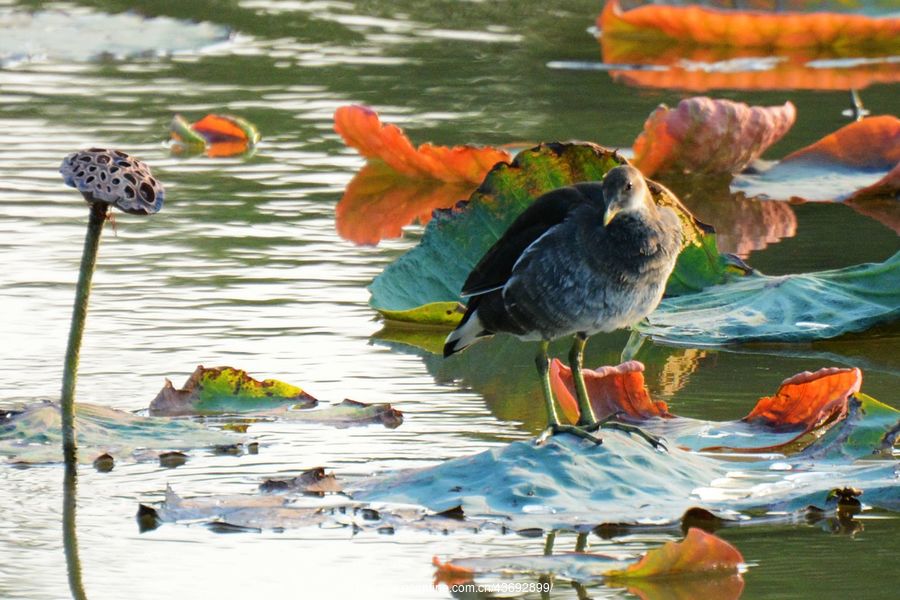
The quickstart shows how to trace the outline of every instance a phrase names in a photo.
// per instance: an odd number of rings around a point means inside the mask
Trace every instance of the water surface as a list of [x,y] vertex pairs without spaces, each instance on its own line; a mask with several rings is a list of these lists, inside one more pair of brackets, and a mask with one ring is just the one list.
[[[417,240],[419,230],[375,247],[356,247],[336,236],[333,209],[361,161],[330,128],[333,109],[349,103],[369,104],[419,142],[496,144],[575,138],[628,148],[653,107],[681,99],[679,91],[625,87],[606,72],[547,68],[552,61],[600,61],[600,47],[588,31],[600,7],[595,1],[537,2],[244,1],[207,3],[141,2],[140,14],[206,22],[232,32],[226,39],[169,56],[27,57],[0,63],[0,258],[0,405],[58,398],[62,360],[87,211],[77,193],[62,184],[56,169],[66,153],[89,146],[115,146],[146,159],[168,190],[164,211],[148,220],[124,215],[104,232],[81,363],[77,398],[126,410],[145,409],[167,377],[180,385],[197,365],[230,365],[298,384],[321,399],[391,402],[408,417],[401,428],[341,429],[289,423],[257,423],[248,432],[262,443],[259,455],[238,457],[200,453],[175,471],[152,464],[119,465],[109,474],[80,469],[78,522],[84,582],[90,598],[292,597],[312,593],[333,597],[394,598],[447,597],[447,588],[431,589],[431,557],[538,552],[542,541],[513,535],[445,536],[399,532],[393,536],[322,529],[227,536],[199,527],[167,526],[141,535],[133,518],[139,502],[160,501],[167,484],[185,496],[252,492],[261,478],[322,465],[347,478],[469,454],[539,431],[543,415],[532,365],[533,347],[504,339],[448,361],[405,345],[371,338],[383,327],[367,304],[366,283]],[[865,370],[863,391],[899,407],[897,331],[812,345],[728,351],[652,348],[647,363],[650,390],[680,415],[736,419],[792,373],[834,365],[859,365]],[[818,526],[724,531],[754,565],[746,577],[746,598],[841,596],[876,599],[900,585],[893,567],[900,527],[893,517],[867,520],[853,536]],[[39,600],[68,595],[60,531],[62,466],[0,470],[0,597]],[[898,249],[898,238],[888,227],[841,205],[796,205],[797,234],[751,253],[747,261],[770,275],[884,260]],[[174,158],[164,143],[173,113],[196,119],[210,111],[238,113],[258,125],[265,140],[251,159]],[[779,157],[846,124],[847,92],[720,91],[715,95],[756,104],[796,103],[798,124],[769,154]],[[872,113],[898,113],[898,85],[878,84],[861,92]],[[615,361],[628,336],[616,334],[591,341],[586,362],[594,366]],[[131,2],[102,1],[53,4],[60,10],[104,15],[123,12]],[[498,356],[494,370],[477,367],[478,355]],[[42,2],[5,2],[2,9],[39,8]],[[575,597],[575,590],[559,584],[553,597]],[[623,596],[624,592],[597,588],[594,597]],[[797,580],[817,582],[798,589]]]

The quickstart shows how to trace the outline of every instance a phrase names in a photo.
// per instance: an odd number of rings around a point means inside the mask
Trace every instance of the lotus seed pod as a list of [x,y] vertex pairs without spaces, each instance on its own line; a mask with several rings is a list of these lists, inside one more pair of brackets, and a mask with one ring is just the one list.
[[162,184],[152,177],[149,167],[141,161],[121,151],[108,149],[93,148],[69,154],[60,165],[60,172],[66,184],[79,190],[88,202],[100,202],[114,206],[126,213],[147,215],[156,213],[162,208],[165,194]]

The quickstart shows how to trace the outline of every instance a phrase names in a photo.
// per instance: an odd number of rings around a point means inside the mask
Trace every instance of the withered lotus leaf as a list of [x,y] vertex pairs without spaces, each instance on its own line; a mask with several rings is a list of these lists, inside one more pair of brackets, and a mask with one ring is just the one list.
[[804,372],[794,375],[783,382],[774,396],[761,398],[753,409],[743,420],[779,430],[812,430],[837,417],[841,417],[846,414],[848,397],[861,390],[862,372],[857,368],[824,368],[814,372]]
[[682,542],[668,542],[661,547],[650,550],[637,562],[624,569],[606,572],[606,577],[623,579],[640,578],[665,578],[701,574],[730,574],[737,573],[740,565],[744,562],[742,554],[732,545],[715,535],[698,528],[691,528]]
[[[653,417],[670,417],[666,403],[652,400],[645,386],[643,373],[644,365],[637,361],[629,361],[616,366],[603,366],[596,369],[583,369],[585,383],[595,416],[600,420],[619,413],[626,417],[642,420]],[[558,359],[554,359],[551,364],[550,376],[552,388],[567,420],[572,423],[577,422],[579,415],[571,369],[563,364]]]
[[634,163],[647,177],[662,172],[720,173],[724,174],[738,172],[743,169],[783,136],[792,126],[796,117],[795,107],[790,101],[781,106],[759,107],[721,99],[695,97],[682,100],[674,110],[662,104],[645,121],[643,131],[634,142]]
[[316,406],[317,400],[297,386],[271,379],[260,381],[253,378],[245,371],[229,367],[207,368],[199,365],[181,389],[176,389],[167,378],[164,386],[149,407],[150,414],[170,416],[249,412],[276,408],[287,404],[304,407]]
[[823,12],[807,13],[791,12],[769,13],[753,11],[728,11],[698,6],[670,6],[651,4],[624,11],[617,0],[610,0],[606,4],[597,22],[605,37],[622,37],[652,41],[683,41],[702,45],[770,48],[831,47],[894,51],[900,46],[900,18],[880,17]]
[[488,147],[462,146],[447,147],[426,143],[415,148],[400,128],[394,125],[383,125],[375,111],[363,106],[351,105],[338,108],[334,116],[334,129],[341,136],[347,145],[354,148],[364,157],[371,160],[379,160],[391,167],[400,176],[413,179],[431,179],[451,183],[467,182],[478,184],[492,167],[499,162],[507,162],[512,158],[506,151]]

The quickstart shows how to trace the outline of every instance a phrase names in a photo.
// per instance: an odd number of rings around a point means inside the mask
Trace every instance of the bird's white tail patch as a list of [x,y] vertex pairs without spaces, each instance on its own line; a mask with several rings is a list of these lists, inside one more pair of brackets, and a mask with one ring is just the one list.
[[446,339],[444,347],[444,357],[460,351],[476,341],[486,333],[479,318],[476,310],[462,323],[454,330],[450,333]]

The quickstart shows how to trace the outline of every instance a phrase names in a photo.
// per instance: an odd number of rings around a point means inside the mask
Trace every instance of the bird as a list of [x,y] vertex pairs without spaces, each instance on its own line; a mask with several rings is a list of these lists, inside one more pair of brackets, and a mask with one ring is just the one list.
[[[608,426],[639,434],[656,446],[662,445],[659,439],[627,424],[597,421],[589,401],[582,372],[584,347],[590,335],[633,326],[652,312],[661,300],[682,245],[681,221],[673,209],[655,205],[646,180],[638,169],[626,163],[609,170],[600,182],[586,182],[551,190],[538,198],[520,214],[471,271],[462,287],[461,296],[469,299],[462,322],[447,336],[443,350],[444,358],[459,352],[480,339],[498,333],[509,333],[523,340],[540,341],[536,362],[547,410],[548,428],[539,440],[553,434],[567,432],[600,444],[602,440],[589,432]],[[547,352],[550,341],[568,336],[575,336],[569,355],[580,414],[576,426],[560,424],[549,378],[549,358]]]

